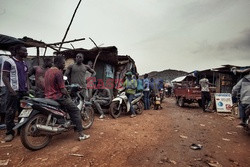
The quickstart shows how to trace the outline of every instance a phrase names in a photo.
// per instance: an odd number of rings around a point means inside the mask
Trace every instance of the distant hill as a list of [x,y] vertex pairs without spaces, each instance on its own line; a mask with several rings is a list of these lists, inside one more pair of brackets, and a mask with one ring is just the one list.
[[149,73],[148,72],[149,78],[159,79],[163,79],[165,81],[170,81],[178,77],[183,76],[188,74],[187,72],[183,71],[168,69],[167,70],[159,71],[160,72],[156,71],[153,71]]

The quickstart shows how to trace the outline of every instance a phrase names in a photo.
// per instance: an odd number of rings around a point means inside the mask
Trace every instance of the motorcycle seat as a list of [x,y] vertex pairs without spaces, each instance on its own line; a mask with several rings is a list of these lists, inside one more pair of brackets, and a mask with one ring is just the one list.
[[36,102],[45,104],[50,105],[57,107],[61,106],[60,105],[59,103],[51,99],[43,98],[33,98],[32,100]]

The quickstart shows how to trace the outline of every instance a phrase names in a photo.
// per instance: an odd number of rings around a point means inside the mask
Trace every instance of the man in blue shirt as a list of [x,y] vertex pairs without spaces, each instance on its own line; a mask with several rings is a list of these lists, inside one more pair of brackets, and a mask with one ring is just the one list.
[[150,82],[149,84],[148,74],[146,74],[145,73],[143,82],[143,86],[144,90],[143,88],[144,98],[144,108],[145,110],[149,110],[150,106],[150,97],[149,99],[150,92],[150,88],[149,86]]

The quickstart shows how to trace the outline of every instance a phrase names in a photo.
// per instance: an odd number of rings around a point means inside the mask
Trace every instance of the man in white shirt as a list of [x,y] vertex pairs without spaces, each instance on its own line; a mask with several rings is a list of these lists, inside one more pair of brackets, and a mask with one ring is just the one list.
[[211,97],[209,88],[209,84],[210,85],[212,84],[208,82],[210,81],[207,79],[205,73],[202,78],[199,82],[200,86],[201,86],[201,90],[202,104],[202,108],[204,112],[208,111],[206,105],[206,103],[208,107],[209,106],[211,102]]

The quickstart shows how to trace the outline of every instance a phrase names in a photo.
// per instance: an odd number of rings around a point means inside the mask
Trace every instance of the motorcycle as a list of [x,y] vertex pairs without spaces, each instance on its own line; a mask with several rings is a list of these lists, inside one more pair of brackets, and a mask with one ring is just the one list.
[[247,118],[246,123],[244,127],[244,128],[246,131],[246,132],[250,133],[250,103],[246,108],[246,112],[245,110],[246,116]]
[[[61,108],[59,103],[53,100],[44,98],[30,98],[21,101],[20,104],[23,109],[19,116],[20,120],[18,124],[12,129],[15,129],[21,128],[20,135],[21,141],[24,146],[28,149],[33,150],[38,150],[43,148],[48,145],[52,138],[52,136],[56,135],[69,130],[75,127],[72,123],[70,119],[69,114],[65,112],[63,108]],[[84,129],[88,129],[92,126],[94,119],[94,112],[92,107],[92,103],[83,101],[80,92],[83,88],[78,85],[70,85],[66,87],[70,92],[71,99],[78,105],[76,106],[80,109],[82,121],[82,125]]]
[[[116,98],[113,99],[110,105],[110,115],[115,119],[119,117],[122,112],[127,113],[130,111],[130,104],[124,90],[126,89],[123,89],[119,91]],[[135,110],[136,114],[141,115],[143,111],[143,101],[142,103],[143,97],[143,93],[136,93],[134,97],[134,98],[131,103]]]

